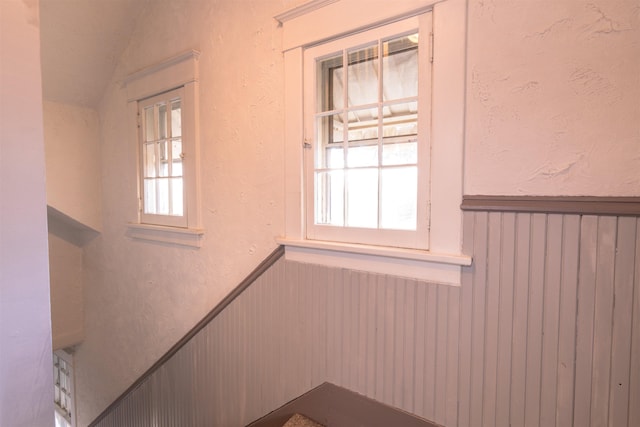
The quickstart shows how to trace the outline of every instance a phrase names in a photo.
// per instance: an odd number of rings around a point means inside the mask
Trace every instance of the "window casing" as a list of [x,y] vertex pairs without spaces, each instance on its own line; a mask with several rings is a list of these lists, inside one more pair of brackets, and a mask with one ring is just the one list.
[[[398,0],[376,3],[376,7],[363,8],[361,0],[311,0],[275,16],[283,28],[282,40],[285,74],[285,234],[275,239],[286,247],[285,256],[291,260],[400,276],[457,286],[461,279],[461,266],[471,265],[471,257],[462,254],[462,214],[460,208],[463,184],[463,144],[464,138],[466,22],[467,7],[466,0]],[[418,48],[423,52],[428,51],[431,70],[429,105],[425,107],[418,106],[418,112],[427,111],[427,131],[418,130],[418,135],[428,136],[428,179],[418,178],[419,184],[428,184],[427,197],[428,231],[416,242],[399,244],[395,235],[389,245],[365,243],[345,243],[353,239],[341,239],[345,227],[340,228],[336,240],[321,240],[308,229],[315,225],[309,218],[308,200],[313,189],[307,176],[310,170],[309,158],[314,148],[305,117],[310,95],[306,86],[308,69],[305,59],[306,52],[317,46],[418,16],[431,14],[433,38],[419,37],[420,43],[430,43],[431,49]],[[372,40],[368,37],[351,46],[363,46]]]
[[192,50],[136,72],[127,77],[124,82],[127,92],[129,124],[132,146],[132,157],[138,161],[134,164],[138,183],[135,194],[137,202],[126,232],[131,238],[200,248],[204,231],[201,227],[199,144],[199,73],[198,68],[199,52]]
[[305,142],[306,218],[308,239],[423,249],[428,249],[429,135],[431,68],[429,59],[430,12],[307,49],[304,58],[305,110]]

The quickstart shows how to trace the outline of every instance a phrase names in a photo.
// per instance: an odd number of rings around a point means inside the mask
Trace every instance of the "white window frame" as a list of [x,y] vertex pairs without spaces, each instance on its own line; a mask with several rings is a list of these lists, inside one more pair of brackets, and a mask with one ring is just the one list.
[[[75,385],[75,378],[73,364],[73,355],[64,350],[56,350],[53,355],[66,363],[67,372],[63,372],[61,368],[54,363],[53,369],[58,371],[58,377],[59,379],[61,374],[66,376],[69,383],[66,385],[70,388],[66,391],[69,397],[68,410],[70,415],[67,415],[58,404],[55,400],[55,395],[54,398],[54,402],[55,412],[64,419],[67,424],[72,427],[76,426]],[[62,391],[62,385],[59,384],[60,390],[60,394]],[[55,379],[55,371],[54,373],[54,381]],[[53,387],[57,387],[55,383]]]
[[[429,158],[431,67],[429,61],[429,36],[431,32],[431,12],[426,12],[417,16],[408,18],[366,31],[315,46],[305,50],[304,82],[305,86],[304,111],[304,139],[308,144],[304,152],[304,165],[306,225],[306,239],[313,240],[367,244],[392,247],[404,247],[414,249],[428,249],[428,240]],[[421,35],[419,43],[419,62],[420,74],[425,83],[418,86],[418,157],[417,166],[418,172],[417,193],[417,226],[415,230],[372,229],[343,226],[319,225],[315,223],[316,199],[314,184],[315,157],[318,148],[313,141],[316,130],[314,120],[316,109],[317,90],[316,59],[338,51],[369,44],[374,41],[400,35],[405,35],[419,30]],[[378,60],[382,63],[382,55]]]
[[[283,25],[283,43],[285,74],[285,236],[275,239],[285,246],[287,259],[421,279],[431,282],[459,286],[461,278],[461,267],[472,263],[471,257],[462,254],[462,213],[459,206],[462,200],[465,91],[466,0],[396,0],[392,2],[377,2],[375,7],[363,8],[360,0],[314,0],[274,17]],[[429,11],[433,13],[433,53],[431,117],[430,195],[428,250],[406,249],[380,246],[312,240],[307,238],[305,201],[307,196],[303,169],[304,147],[304,98],[304,51],[311,46],[421,14]]]
[[[127,95],[130,139],[134,142],[137,176],[138,182],[136,196],[138,201],[135,219],[128,224],[128,235],[135,239],[159,242],[200,248],[204,231],[201,227],[199,140],[199,72],[198,68],[199,52],[192,50],[127,76],[124,82]],[[138,111],[140,102],[149,98],[179,88],[181,92],[183,157],[184,217],[173,218],[163,215],[143,214],[142,207],[143,192],[142,188],[141,157],[141,148]]]

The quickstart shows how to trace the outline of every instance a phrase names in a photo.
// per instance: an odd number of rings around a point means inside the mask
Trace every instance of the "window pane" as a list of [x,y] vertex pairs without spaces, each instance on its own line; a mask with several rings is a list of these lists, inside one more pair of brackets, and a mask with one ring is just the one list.
[[159,104],[158,113],[158,138],[167,138],[167,107],[165,103]]
[[165,177],[169,176],[168,163],[168,145],[167,141],[162,141],[158,142],[159,160],[159,167],[158,176]]
[[169,184],[168,179],[156,179],[157,191],[157,198],[158,196],[157,205],[157,214],[165,215],[169,215]]
[[144,138],[145,141],[153,141],[155,138],[155,134],[154,129],[155,131],[154,116],[154,110],[153,106],[144,108],[144,122],[145,124],[144,129],[145,133]]
[[378,107],[372,108],[353,110],[349,111],[348,116],[349,123],[348,124],[348,136],[349,142],[378,139]]
[[417,203],[417,167],[412,167],[408,167],[385,169],[381,170],[381,195],[382,199],[381,224],[381,228],[403,230],[416,230],[417,215],[416,211]]
[[341,226],[344,225],[344,174],[342,170],[338,170],[327,172],[317,172],[315,175],[315,208],[315,223],[320,224]]
[[348,107],[374,103],[378,102],[378,45],[376,44],[365,48],[348,52]]
[[156,210],[156,179],[144,179],[144,213],[149,214],[153,214],[157,213]]
[[344,131],[343,114],[332,114],[334,115],[321,116],[317,118],[317,140],[324,145],[340,143],[344,142]]
[[171,214],[175,216],[183,216],[183,178],[171,178],[172,194],[172,199]]
[[331,169],[344,168],[344,151],[342,147],[329,147],[325,149],[326,163],[325,167]]
[[394,39],[383,43],[383,101],[412,97],[418,96],[418,33]]
[[148,143],[144,145],[144,149],[143,153],[144,159],[143,158],[144,170],[144,178],[151,177],[156,177],[156,160],[155,151],[156,143]]
[[407,103],[400,103],[383,106],[383,134],[385,138],[390,137],[417,135],[417,102],[411,102]]
[[341,52],[329,58],[317,61],[318,87],[317,111],[320,112],[343,108],[344,104],[343,100],[344,96],[344,84],[343,59]]
[[342,115],[337,114],[332,115],[317,117],[317,137],[316,141],[317,147],[316,164],[316,168],[343,167],[344,161],[335,157],[336,151],[331,151],[332,157],[326,157],[329,153],[328,147],[342,148],[343,136],[343,124]]
[[347,161],[348,167],[378,166],[378,145],[366,145],[364,146],[349,147],[348,150]]
[[377,228],[378,218],[378,169],[359,169],[357,170],[349,170],[347,178],[347,226],[354,227]]
[[417,163],[417,142],[409,142],[405,143],[384,143],[382,150],[382,165],[388,165],[415,164]]
[[182,140],[172,140],[172,168],[171,175],[175,177],[178,176],[182,176],[183,172],[182,165]]
[[179,99],[171,102],[171,137],[178,137],[182,136],[181,127],[181,102]]

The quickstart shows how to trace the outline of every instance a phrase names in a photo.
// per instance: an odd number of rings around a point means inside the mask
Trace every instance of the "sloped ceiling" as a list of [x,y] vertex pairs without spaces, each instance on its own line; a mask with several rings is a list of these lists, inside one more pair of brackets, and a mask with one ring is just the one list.
[[118,60],[135,28],[135,22],[149,0],[40,0],[41,57],[42,63],[43,97],[47,100],[89,107],[97,106],[112,75]]

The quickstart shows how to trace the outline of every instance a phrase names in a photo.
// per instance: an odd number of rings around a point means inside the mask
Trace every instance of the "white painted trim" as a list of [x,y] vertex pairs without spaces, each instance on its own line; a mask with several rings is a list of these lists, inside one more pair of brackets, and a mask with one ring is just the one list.
[[287,239],[275,239],[279,243],[285,245],[285,256],[287,260],[347,269],[364,271],[426,281],[435,284],[455,286],[461,286],[461,267],[470,265],[472,261],[470,257],[458,255],[442,254],[434,254],[427,251],[408,250],[364,245],[356,245],[314,241],[298,241]]
[[[306,233],[305,238],[311,240],[336,241],[375,245],[387,245],[425,250],[429,249],[429,222],[430,162],[431,74],[431,65],[428,61],[429,37],[432,30],[432,14],[427,12],[403,20],[309,48],[304,51],[304,141],[311,143],[312,148],[304,150]],[[314,196],[314,182],[316,159],[320,143],[316,138],[316,100],[321,96],[318,92],[317,58],[323,58],[331,54],[367,44],[415,31],[420,31],[420,51],[425,53],[418,55],[420,84],[415,102],[419,104],[417,146],[418,154],[417,163],[416,228],[412,230],[396,230],[372,227],[368,228],[315,224],[316,200]],[[384,169],[383,165],[378,165],[378,174]],[[345,171],[351,170],[347,165]]]
[[199,81],[199,71],[198,62],[200,53],[195,50],[191,50],[182,54],[173,57],[133,73],[126,77],[123,81],[123,87],[126,88],[128,102],[138,101],[151,96],[182,86]]
[[281,25],[288,21],[299,17],[336,2],[340,0],[312,0],[310,1],[290,9],[275,16],[274,17]]
[[182,228],[132,223],[128,223],[127,235],[133,239],[184,246],[196,248],[200,248],[205,230],[198,228]]
[[276,238],[276,242],[283,245],[303,248],[329,250],[339,252],[343,252],[379,256],[409,260],[426,261],[436,263],[464,266],[470,266],[472,263],[472,257],[466,255],[439,253],[433,253],[431,251],[368,245],[312,240],[298,240],[281,237],[282,238]]
[[282,48],[284,52],[297,47],[306,47],[350,34],[369,29],[420,14],[429,11],[442,0],[395,0],[377,1],[369,7],[363,7],[363,0],[342,0],[324,4],[314,9],[310,9],[299,15],[290,17],[287,21],[282,22],[283,30],[283,43]]
[[[124,88],[127,92],[129,131],[135,152],[137,177],[137,200],[142,197],[141,191],[140,172],[141,168],[138,125],[137,117],[139,101],[178,88],[182,88],[183,134],[184,173],[183,177],[185,197],[184,216],[187,228],[171,227],[170,221],[156,228],[148,224],[143,224],[140,209],[136,211],[137,229],[133,229],[130,224],[128,235],[132,238],[193,247],[201,247],[201,237],[194,238],[189,231],[185,234],[184,230],[196,230],[200,235],[205,232],[201,229],[201,203],[199,117],[199,51],[191,50],[131,74],[124,81]],[[162,216],[156,216],[161,221]]]

